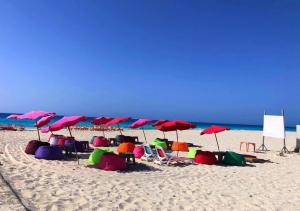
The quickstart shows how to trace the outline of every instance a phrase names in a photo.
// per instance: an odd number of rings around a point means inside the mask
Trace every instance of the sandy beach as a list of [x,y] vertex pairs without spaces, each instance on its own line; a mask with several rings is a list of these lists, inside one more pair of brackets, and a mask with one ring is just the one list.
[[[107,172],[89,166],[87,161],[88,155],[81,154],[80,165],[74,160],[62,161],[54,161],[38,160],[24,152],[27,142],[36,138],[36,131],[0,131],[0,149],[1,173],[10,184],[26,207],[31,210],[299,210],[300,198],[299,188],[300,184],[300,156],[296,153],[289,154],[283,157],[278,155],[283,141],[269,138],[265,142],[271,151],[264,153],[248,153],[263,159],[269,159],[271,163],[261,163],[243,167],[228,167],[215,165],[211,166],[205,165],[191,165],[183,167],[177,166],[160,166],[153,163],[137,160],[137,165],[124,172]],[[218,135],[221,151],[230,150],[239,152],[239,141],[251,141],[260,145],[262,132],[257,131],[227,131]],[[200,145],[203,150],[217,150],[213,135],[199,136],[200,130],[179,131],[179,139],[185,141]],[[1,179],[1,189],[0,210],[24,210],[24,208]],[[77,140],[89,140],[94,135],[101,135],[101,132],[79,131],[72,131]],[[295,145],[295,132],[287,132],[287,148],[292,149]],[[162,132],[153,130],[146,130],[148,141],[162,136]],[[124,130],[125,135],[137,135],[143,141],[142,131],[138,130]],[[175,140],[175,132],[165,133],[169,140]],[[42,140],[46,141],[50,134],[42,134]],[[114,137],[118,132],[109,132],[108,137]],[[67,131],[63,130],[59,134],[67,134]],[[182,157],[186,153],[180,153]]]

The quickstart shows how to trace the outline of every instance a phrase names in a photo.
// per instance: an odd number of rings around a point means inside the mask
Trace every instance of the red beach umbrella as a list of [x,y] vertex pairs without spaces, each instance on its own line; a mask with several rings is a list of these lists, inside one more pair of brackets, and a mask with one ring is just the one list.
[[145,132],[143,126],[151,122],[152,122],[152,120],[146,119],[140,119],[136,121],[130,125],[130,128],[134,128],[133,129],[141,127],[143,132],[146,143],[147,143]]
[[[27,113],[20,115],[16,115],[16,114],[8,116],[7,118],[22,119],[26,119],[35,120],[37,125],[37,119],[43,117],[51,115],[57,115],[53,112],[43,111],[37,110],[33,110],[35,111],[31,111]],[[40,140],[39,128],[37,126],[38,138]]]
[[124,121],[130,120],[132,118],[128,117],[118,117],[120,118],[115,118],[108,122],[103,125],[103,127],[107,127],[114,124],[117,124],[121,135],[122,135],[121,129],[119,123],[120,123]]
[[[42,129],[42,132],[45,133],[49,132],[50,131],[57,131],[62,129],[65,127],[67,127],[71,137],[73,137],[70,128],[70,126],[76,125],[78,123],[82,121],[86,121],[87,119],[87,117],[85,116],[66,116],[47,127]],[[78,164],[79,164],[79,161],[75,144],[75,141],[74,143],[74,147]]]
[[201,132],[200,135],[209,134],[213,134],[215,135],[215,139],[217,144],[218,150],[220,152],[219,146],[217,138],[216,133],[222,132],[226,130],[230,130],[230,128],[222,127],[223,126],[212,125]]
[[[155,127],[167,122],[169,121],[167,120],[159,120],[157,121],[153,124],[151,125]],[[162,130],[164,138],[165,140],[165,132],[163,131]]]
[[[157,129],[163,131],[176,131],[177,145],[178,143],[178,130],[185,130],[193,128],[197,128],[195,127],[197,126],[192,123],[186,121],[180,120],[173,120],[164,123],[158,126],[156,126]],[[177,157],[178,155],[178,150],[177,152]]]
[[[91,123],[95,125],[100,125],[105,124],[110,121],[114,119],[113,118],[105,117],[97,117],[99,118],[94,118]],[[105,134],[103,129],[103,135],[105,138]]]

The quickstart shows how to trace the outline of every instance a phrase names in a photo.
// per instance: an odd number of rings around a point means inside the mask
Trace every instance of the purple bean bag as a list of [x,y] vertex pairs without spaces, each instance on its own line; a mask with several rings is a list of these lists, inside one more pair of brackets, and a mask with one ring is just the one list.
[[126,169],[126,165],[125,158],[121,156],[111,153],[105,153],[101,158],[101,160],[98,166],[99,168],[107,171],[111,171],[122,170]]
[[142,146],[136,146],[134,149],[133,153],[136,159],[137,158],[141,158],[144,154],[144,147]]
[[93,143],[94,147],[107,147],[109,146],[109,142],[108,139],[107,139],[103,137],[95,137]]
[[37,150],[35,154],[35,158],[39,159],[54,160],[59,160],[63,158],[62,148],[59,146],[40,146]]
[[74,143],[74,141],[75,141],[75,145],[77,153],[78,152],[84,152],[84,148],[81,142],[78,141],[73,140],[69,140],[69,139],[65,141],[64,146],[73,152],[75,152]]
[[49,146],[49,143],[47,142],[45,142],[34,140],[30,141],[29,141],[25,149],[25,153],[28,154],[35,155],[36,150],[41,146]]

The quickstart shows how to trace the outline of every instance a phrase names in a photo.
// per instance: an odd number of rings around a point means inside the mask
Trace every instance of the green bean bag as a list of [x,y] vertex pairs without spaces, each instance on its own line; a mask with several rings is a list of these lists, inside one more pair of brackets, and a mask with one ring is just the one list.
[[94,150],[89,157],[89,163],[95,165],[99,163],[103,154],[108,152],[112,152],[113,151],[109,149],[105,149],[95,148]]
[[191,147],[189,147],[188,158],[192,158],[191,159],[195,158],[195,156],[197,152],[197,150],[201,150],[199,148]]
[[228,151],[225,154],[224,159],[222,163],[226,165],[237,166],[245,166],[246,164],[246,162],[244,156],[234,152]]
[[159,146],[166,150],[167,149],[167,145],[166,142],[162,141],[159,139],[154,139],[151,143],[151,145],[155,146]]

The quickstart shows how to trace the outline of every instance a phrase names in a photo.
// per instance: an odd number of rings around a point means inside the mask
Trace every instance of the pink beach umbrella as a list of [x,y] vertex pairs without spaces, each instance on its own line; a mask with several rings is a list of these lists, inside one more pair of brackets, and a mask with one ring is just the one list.
[[16,114],[12,114],[6,117],[9,119],[19,119],[17,118],[21,115]]
[[[101,125],[105,124],[110,121],[114,119],[113,118],[105,117],[97,117],[99,118],[94,118],[91,123],[95,125]],[[103,135],[105,138],[105,133],[103,129]]]
[[147,141],[145,133],[143,126],[151,122],[152,122],[152,120],[146,119],[140,119],[136,121],[130,125],[130,128],[134,129],[137,128],[141,127],[143,132],[144,137],[147,144]]
[[[66,116],[68,117],[63,117],[63,118],[57,121],[51,125],[47,127],[42,129],[42,132],[45,133],[49,132],[50,131],[57,131],[62,129],[65,127],[67,127],[71,137],[73,137],[70,128],[70,126],[76,125],[78,123],[82,121],[86,121],[87,119],[87,117],[85,116]],[[78,164],[79,164],[79,161],[75,144],[75,141],[74,143],[74,147]]]
[[[35,120],[37,125],[37,119],[40,118],[47,116],[54,115],[56,114],[53,112],[43,111],[37,110],[36,110],[20,115],[18,115],[14,114],[7,117],[7,118],[22,119],[26,119]],[[40,140],[39,128],[37,126],[38,138]]]
[[123,122],[124,121],[130,120],[132,118],[128,117],[118,117],[120,118],[115,118],[104,124],[103,127],[107,127],[114,124],[117,124],[121,135],[122,135],[122,133],[119,123]]
[[47,116],[42,118],[38,121],[37,122],[35,125],[35,127],[40,128],[48,124],[55,116],[56,115],[50,115],[52,116]]

